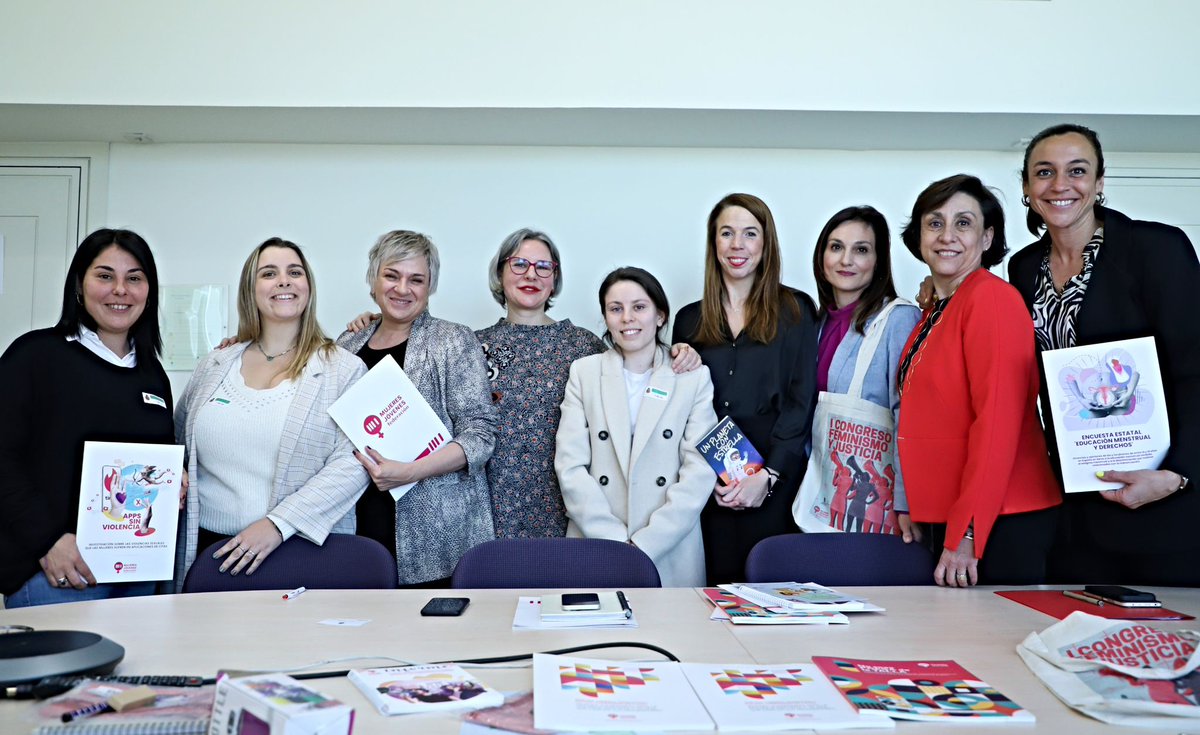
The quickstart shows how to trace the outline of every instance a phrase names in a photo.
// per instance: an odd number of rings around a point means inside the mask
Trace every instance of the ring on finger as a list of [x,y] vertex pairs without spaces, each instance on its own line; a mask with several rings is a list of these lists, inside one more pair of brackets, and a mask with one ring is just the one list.
[[69,578],[65,575],[56,580],[58,587],[63,588],[69,586]]

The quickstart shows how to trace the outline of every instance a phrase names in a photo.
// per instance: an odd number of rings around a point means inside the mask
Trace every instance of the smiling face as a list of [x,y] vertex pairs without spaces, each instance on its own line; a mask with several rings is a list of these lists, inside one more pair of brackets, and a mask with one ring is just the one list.
[[81,300],[86,311],[96,325],[96,331],[103,341],[119,354],[125,354],[114,346],[128,350],[128,332],[143,314],[149,293],[149,283],[143,268],[134,256],[116,245],[112,245],[99,253],[84,273],[81,285]]
[[979,202],[968,194],[959,191],[921,218],[920,247],[922,258],[929,266],[938,295],[943,298],[950,295],[969,274],[981,267],[982,254],[991,244],[993,233],[991,228],[984,228],[984,219]]
[[753,281],[762,258],[763,242],[763,226],[747,209],[732,204],[721,211],[716,220],[715,233],[715,246],[717,259],[724,277],[727,282],[749,279]]
[[372,289],[372,296],[381,310],[385,324],[392,325],[410,324],[427,309],[430,292],[430,276],[428,262],[424,255],[384,264],[375,280]]
[[620,280],[609,287],[604,297],[604,313],[606,325],[614,345],[627,361],[653,352],[656,345],[657,330],[665,323],[666,315],[657,311],[653,301],[642,286],[632,281]]
[[1049,137],[1039,142],[1030,152],[1027,178],[1023,183],[1023,189],[1030,201],[1029,206],[1044,219],[1050,230],[1085,229],[1089,235],[1097,226],[1093,208],[1097,196],[1104,188],[1104,178],[1098,176],[1097,153],[1089,141],[1082,134],[1071,132],[1066,134]]
[[300,320],[308,306],[310,290],[308,277],[298,252],[288,247],[271,246],[263,249],[259,256],[255,278],[255,302],[263,321],[280,323]]
[[839,308],[847,305],[857,300],[873,279],[877,259],[874,230],[866,223],[859,220],[851,220],[841,224],[831,232],[826,243],[823,258],[823,274],[833,290],[836,302]]
[[523,241],[511,257],[525,260],[530,264],[524,274],[518,275],[512,272],[511,261],[502,267],[501,280],[506,302],[510,307],[523,311],[544,311],[547,303],[553,292],[554,284],[554,276],[553,272],[546,276],[539,276],[534,264],[538,262],[552,262],[553,258],[547,245],[543,241],[530,239]]

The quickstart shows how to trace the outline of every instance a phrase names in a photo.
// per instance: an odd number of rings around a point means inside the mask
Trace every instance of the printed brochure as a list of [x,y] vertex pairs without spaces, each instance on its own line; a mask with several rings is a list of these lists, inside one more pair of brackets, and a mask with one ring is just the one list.
[[730,418],[725,417],[701,439],[697,446],[698,451],[704,456],[722,483],[728,486],[762,470],[765,463],[761,455],[737,425]]
[[449,664],[428,665],[351,670],[349,679],[383,715],[391,715],[498,706],[503,703],[503,696],[485,685],[457,665]]
[[716,607],[710,619],[725,620],[738,625],[787,625],[806,624],[810,625],[839,624],[848,624],[849,618],[842,613],[834,611],[793,611],[776,608],[769,609],[719,588],[703,588],[702,593]]

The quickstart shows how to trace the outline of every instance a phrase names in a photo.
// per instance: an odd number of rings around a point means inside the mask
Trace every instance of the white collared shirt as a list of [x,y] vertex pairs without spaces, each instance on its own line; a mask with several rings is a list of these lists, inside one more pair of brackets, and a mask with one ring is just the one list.
[[130,350],[123,358],[119,356],[103,343],[99,335],[94,331],[81,324],[79,334],[66,337],[67,341],[78,341],[97,356],[114,365],[121,367],[132,368],[137,366],[136,348],[130,343]]

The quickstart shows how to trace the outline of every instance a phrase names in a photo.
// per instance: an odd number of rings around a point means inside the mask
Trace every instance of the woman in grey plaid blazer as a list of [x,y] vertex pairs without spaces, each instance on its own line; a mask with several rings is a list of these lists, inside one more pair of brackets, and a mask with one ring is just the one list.
[[[357,333],[345,332],[337,344],[357,354],[369,368],[391,354],[451,432],[453,439],[439,450],[412,462],[400,462],[368,449],[368,455],[356,454],[373,481],[357,504],[358,533],[374,539],[395,550],[400,585],[445,585],[458,560],[469,548],[494,537],[490,496],[485,467],[493,451],[497,417],[491,398],[484,355],[476,337],[468,327],[432,317],[428,312],[428,297],[436,291],[439,263],[437,249],[425,235],[400,229],[384,234],[371,250],[367,282],[383,317]],[[414,482],[418,483],[396,502],[386,490]]]

